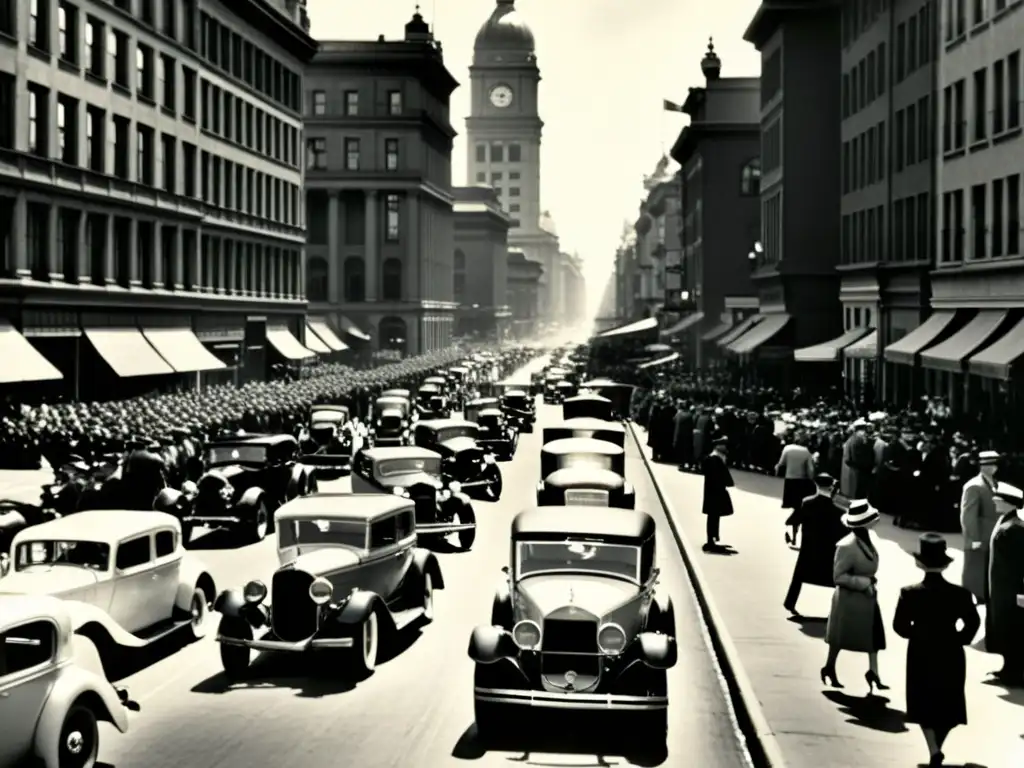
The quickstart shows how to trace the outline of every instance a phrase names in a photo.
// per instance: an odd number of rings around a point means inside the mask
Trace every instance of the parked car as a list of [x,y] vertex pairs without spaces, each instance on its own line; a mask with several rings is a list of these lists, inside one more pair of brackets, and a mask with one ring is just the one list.
[[386,398],[400,398],[411,402],[412,396],[411,390],[403,388],[396,388],[383,391],[380,396]]
[[350,410],[346,405],[323,404],[311,406],[308,425],[300,436],[299,445],[302,455],[298,459],[303,464],[305,456],[317,456],[316,466],[313,472],[318,479],[335,479],[351,469],[354,444],[353,436],[349,428]]
[[546,443],[541,450],[541,479],[537,487],[537,506],[584,505],[632,509],[635,505],[635,489],[625,480],[625,452],[622,448],[608,441],[591,438],[567,438]]
[[215,606],[222,616],[217,636],[224,672],[234,680],[246,675],[254,651],[293,653],[322,650],[338,651],[340,657],[334,667],[359,678],[374,671],[381,644],[415,623],[434,620],[434,590],[445,586],[436,555],[417,546],[415,503],[410,499],[384,494],[321,494],[294,500],[278,511],[278,568],[269,587],[259,581],[250,581],[242,587],[219,594]]
[[514,457],[518,442],[518,431],[508,421],[500,406],[500,400],[495,397],[476,398],[466,404],[464,410],[465,419],[476,424],[479,428],[477,435],[477,442],[491,451],[499,461],[511,461]]
[[503,478],[495,456],[487,447],[478,443],[479,426],[472,422],[456,419],[422,421],[415,424],[414,437],[416,445],[438,453],[442,458],[442,475],[446,483],[458,482],[462,491],[473,497],[488,500],[500,499],[503,487]]
[[197,640],[205,635],[210,606],[216,595],[214,580],[203,563],[183,548],[181,526],[176,516],[156,511],[121,510],[97,510],[83,512],[32,527],[19,533],[13,542],[7,574],[0,579],[0,595],[49,595],[67,600],[78,632],[94,641],[106,665],[116,664],[125,650],[142,649],[175,632],[186,631]]
[[566,398],[571,396],[574,392],[574,388],[572,384],[564,379],[564,373],[548,373],[545,377],[542,393],[544,404],[559,404]]
[[28,596],[0,596],[0,768],[13,768],[18,765],[37,764],[47,768],[92,768],[99,753],[99,722],[108,722],[122,734],[129,730],[128,711],[139,711],[138,703],[131,701],[125,689],[115,687],[107,680],[96,649],[89,639],[75,634],[73,618],[68,603],[56,598],[32,594]]
[[610,421],[614,420],[613,405],[611,400],[600,395],[591,393],[576,395],[563,401],[562,406],[563,421],[582,418],[589,418]]
[[527,389],[516,386],[506,389],[501,396],[500,406],[511,426],[515,427],[520,433],[532,433],[536,422],[536,409],[534,398]]
[[567,420],[551,427],[543,428],[542,439],[543,444],[563,439],[574,438],[590,438],[607,441],[623,448],[625,447],[625,427],[617,421],[608,421],[596,418],[582,417]]
[[448,400],[440,386],[434,383],[425,383],[418,388],[416,395],[416,411],[419,417],[423,419],[450,418],[451,410]]
[[189,545],[193,529],[197,526],[226,529],[244,541],[255,542],[262,540],[274,530],[274,511],[284,503],[296,497],[317,492],[318,482],[313,470],[298,462],[298,440],[290,434],[242,436],[214,441],[206,445],[204,452],[206,471],[196,485],[188,484],[180,490],[166,488],[158,495],[154,505],[155,509],[177,515],[181,522],[183,540]]
[[377,398],[373,406],[373,421],[370,427],[370,441],[372,445],[407,445],[411,443],[410,430],[410,425],[412,417],[410,398],[393,395],[385,395]]
[[442,472],[442,459],[439,453],[411,445],[410,447],[383,447],[362,451],[357,455],[352,476],[352,492],[362,494],[383,492],[413,500],[416,510],[416,523],[418,534],[423,538],[456,534],[461,549],[469,551],[476,537],[476,517],[469,498],[461,492],[459,481],[445,482]]
[[544,509],[523,511],[512,521],[510,562],[493,599],[490,622],[472,630],[468,654],[475,663],[474,699],[477,730],[485,741],[506,731],[520,707],[554,710],[616,711],[636,718],[636,736],[664,744],[667,731],[668,696],[666,671],[677,662],[674,610],[670,599],[655,592],[659,573],[655,565],[655,523],[647,513],[635,511],[601,516],[579,507]]

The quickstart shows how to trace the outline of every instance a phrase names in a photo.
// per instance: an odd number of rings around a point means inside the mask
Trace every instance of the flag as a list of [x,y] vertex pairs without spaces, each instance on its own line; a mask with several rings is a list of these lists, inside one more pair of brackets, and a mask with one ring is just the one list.
[[666,99],[663,99],[663,109],[666,111],[683,112],[683,107],[680,105]]

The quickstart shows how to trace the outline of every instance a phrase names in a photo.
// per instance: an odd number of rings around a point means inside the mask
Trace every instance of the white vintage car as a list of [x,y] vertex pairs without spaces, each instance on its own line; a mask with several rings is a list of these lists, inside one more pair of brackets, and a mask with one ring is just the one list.
[[49,595],[65,599],[76,632],[93,640],[107,664],[116,660],[107,654],[145,646],[185,627],[198,639],[206,633],[211,605],[216,596],[214,580],[201,562],[183,548],[180,523],[173,515],[154,511],[99,510],[80,512],[26,529],[16,534],[0,585],[0,594]]
[[99,744],[98,721],[110,722],[121,733],[127,732],[129,725],[127,710],[138,711],[138,705],[130,701],[126,692],[111,685],[104,675],[97,650],[90,640],[74,634],[72,617],[65,602],[55,598],[34,596],[0,596],[0,768],[7,768],[35,761],[48,768],[90,768],[96,761]]

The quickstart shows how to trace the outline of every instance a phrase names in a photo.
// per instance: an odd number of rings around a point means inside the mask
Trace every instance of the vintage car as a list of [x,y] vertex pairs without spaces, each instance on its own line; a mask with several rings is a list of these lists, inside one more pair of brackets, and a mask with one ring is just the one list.
[[536,420],[536,409],[534,398],[526,388],[517,386],[508,388],[501,394],[500,406],[510,424],[522,433],[532,433]]
[[410,499],[415,503],[417,531],[421,537],[446,537],[454,533],[462,550],[469,550],[476,538],[476,517],[469,498],[462,493],[458,480],[445,485],[441,470],[442,460],[439,453],[415,446],[403,447],[380,447],[362,451],[357,455],[352,475],[352,491],[359,494],[384,492]]
[[278,511],[278,567],[269,587],[259,581],[250,581],[241,588],[221,592],[214,606],[222,615],[217,635],[224,672],[234,680],[246,675],[254,651],[298,653],[320,650],[338,651],[340,664],[331,666],[356,677],[367,677],[375,668],[380,647],[412,624],[434,620],[434,590],[445,587],[436,555],[417,546],[415,502],[395,495],[322,494],[295,500]]
[[614,419],[613,404],[611,400],[600,395],[590,393],[586,394],[580,394],[565,400],[562,404],[562,410],[563,420],[569,420],[581,418],[589,418],[610,421]]
[[179,630],[190,632],[196,640],[205,635],[210,606],[216,595],[214,580],[202,562],[184,550],[181,525],[175,516],[157,511],[121,510],[96,510],[83,512],[26,529],[15,537],[7,567],[10,571],[0,579],[0,594],[49,595],[65,599],[75,619],[77,631],[93,640],[106,664],[115,664],[126,649],[141,649]]
[[544,371],[537,371],[532,373],[531,372],[529,391],[532,397],[543,394],[545,388],[546,378]]
[[414,438],[416,445],[438,453],[442,458],[442,476],[448,487],[453,482],[458,482],[462,490],[472,497],[493,501],[500,498],[503,486],[503,478],[495,456],[487,447],[476,442],[481,429],[475,423],[458,419],[420,421],[415,425]]
[[629,418],[632,399],[635,388],[633,385],[616,382],[609,379],[595,379],[584,382],[581,386],[581,395],[584,391],[588,394],[599,395],[611,401],[611,418],[617,420],[624,420]]
[[155,509],[177,515],[181,522],[183,540],[188,547],[193,529],[198,526],[226,529],[247,543],[261,541],[274,530],[274,511],[284,503],[296,497],[317,491],[318,481],[313,470],[298,462],[298,440],[290,435],[246,435],[209,442],[204,449],[205,473],[195,485],[189,483],[180,490],[167,488],[160,492],[154,505]]
[[96,648],[88,638],[75,634],[71,606],[60,599],[34,594],[30,596],[0,596],[0,762],[0,768],[34,764],[47,768],[90,768],[96,764],[99,750],[99,722],[108,722],[122,734],[129,730],[128,711],[139,711],[139,705],[129,699],[127,691],[108,682]]
[[373,421],[370,427],[370,441],[372,445],[408,445],[410,441],[411,403],[407,397],[391,396],[378,397],[373,406]]
[[410,389],[399,388],[386,390],[381,393],[380,397],[390,398],[388,397],[398,398],[402,398],[411,402],[412,396]]
[[635,490],[625,479],[625,450],[609,441],[591,438],[567,438],[546,443],[541,450],[541,478],[537,487],[537,506],[586,505],[632,509],[635,505]]
[[674,610],[670,598],[655,593],[659,572],[655,565],[655,523],[648,514],[635,510],[597,517],[590,509],[569,506],[556,510],[538,509],[521,512],[512,523],[510,563],[493,599],[490,623],[473,629],[468,654],[476,664],[473,682],[477,731],[485,741],[501,734],[516,717],[516,707],[628,712],[637,717],[637,735],[664,743],[667,731],[667,672],[677,662]]
[[419,418],[426,419],[449,418],[451,414],[451,408],[442,388],[435,383],[425,383],[417,389],[415,407]]
[[509,423],[500,407],[500,399],[491,397],[473,399],[464,406],[464,419],[478,425],[477,442],[491,450],[499,461],[511,461],[514,457],[518,442],[518,431]]
[[427,385],[432,384],[438,386],[442,392],[446,394],[449,386],[446,376],[437,375],[426,377],[421,383],[421,385]]
[[453,410],[460,410],[465,400],[465,391],[469,384],[472,377],[470,368],[463,366],[456,366],[446,370],[446,377],[448,384],[447,389]]
[[563,398],[563,391],[558,385],[565,380],[562,374],[551,374],[549,373],[545,375],[541,392],[544,404],[559,404]]
[[299,458],[300,463],[306,464],[305,457],[310,456],[317,457],[316,466],[313,471],[318,480],[335,479],[350,470],[354,448],[353,436],[348,426],[350,418],[349,407],[342,405],[313,405],[310,410],[309,424],[300,436],[299,444],[302,454]]
[[580,417],[567,420],[551,427],[544,428],[542,434],[542,443],[547,444],[554,441],[572,438],[590,438],[607,441],[624,449],[626,433],[625,428],[621,423],[614,421],[608,421],[597,418]]

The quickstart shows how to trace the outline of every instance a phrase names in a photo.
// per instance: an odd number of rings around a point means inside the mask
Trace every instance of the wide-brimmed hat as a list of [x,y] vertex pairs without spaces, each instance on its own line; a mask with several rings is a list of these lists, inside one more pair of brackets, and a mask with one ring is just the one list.
[[978,461],[980,466],[997,464],[1001,458],[999,452],[992,450],[987,450],[979,452],[978,456]]
[[862,418],[858,418],[853,422],[851,426],[853,430],[860,429],[866,429],[870,427],[870,425],[868,421]]
[[919,538],[918,551],[912,553],[918,566],[925,569],[938,569],[945,568],[953,562],[953,558],[947,554],[947,542],[941,535],[934,533],[924,533]]
[[879,519],[879,512],[865,499],[859,499],[850,501],[847,512],[843,515],[842,520],[843,524],[849,528],[861,528],[869,526]]
[[833,476],[826,472],[821,472],[814,476],[813,480],[816,486],[822,488],[830,488],[837,482]]

